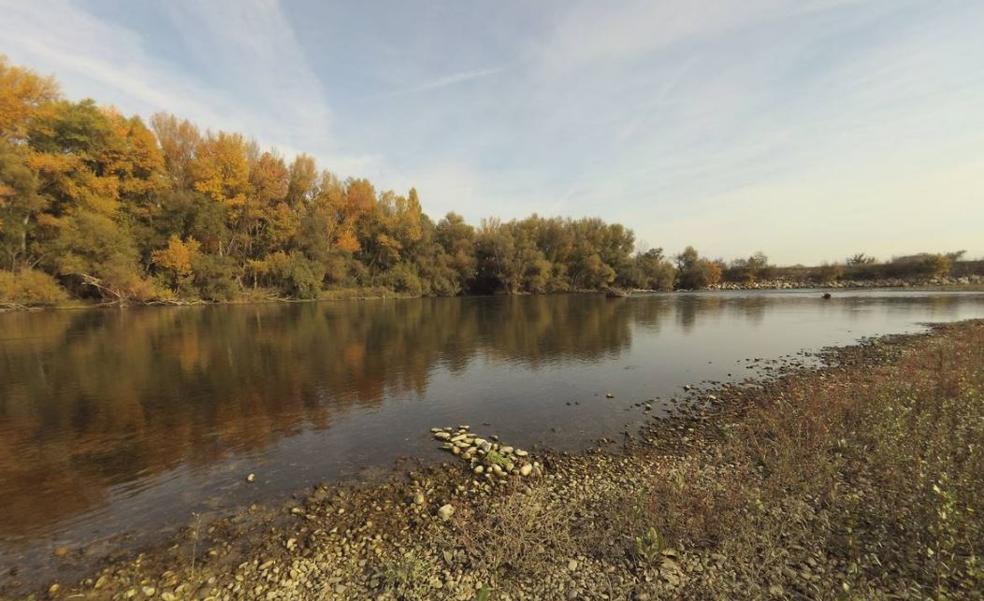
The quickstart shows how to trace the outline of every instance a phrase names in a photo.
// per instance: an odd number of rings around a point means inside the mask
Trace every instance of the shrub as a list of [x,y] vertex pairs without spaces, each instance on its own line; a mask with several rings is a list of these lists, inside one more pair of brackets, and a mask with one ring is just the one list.
[[772,276],[774,270],[768,263],[768,259],[761,251],[747,258],[736,259],[732,261],[729,267],[724,270],[724,276],[727,281],[738,282],[753,282],[763,279],[767,279]]
[[193,265],[194,282],[202,298],[206,300],[217,301],[233,300],[239,290],[239,286],[236,280],[236,263],[233,258],[214,255],[201,255]]
[[401,262],[380,276],[379,280],[379,284],[388,287],[397,292],[405,293],[413,295],[420,295],[422,287],[420,280],[416,272],[408,265]]
[[24,269],[18,272],[0,271],[0,304],[7,304],[31,306],[50,306],[68,301],[68,294],[56,281],[53,277],[43,272],[31,269]]

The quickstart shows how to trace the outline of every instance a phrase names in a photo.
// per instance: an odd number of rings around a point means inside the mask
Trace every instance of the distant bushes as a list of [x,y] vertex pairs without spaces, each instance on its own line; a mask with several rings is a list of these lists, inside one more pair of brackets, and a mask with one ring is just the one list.
[[[984,275],[984,261],[961,261],[963,251],[947,253],[922,253],[897,257],[885,262],[881,262],[874,258],[860,253],[848,258],[842,263],[827,264],[811,267],[804,266],[774,267],[770,268],[771,278],[787,281],[826,283],[844,280],[861,281],[896,279],[916,282],[952,276]],[[725,277],[727,281],[739,281]]]
[[51,306],[65,303],[69,298],[67,292],[48,274],[32,269],[24,269],[17,273],[0,270],[0,305],[43,306]]
[[722,271],[722,278],[726,281],[733,282],[748,283],[771,278],[773,274],[773,267],[769,265],[767,256],[761,252],[758,252],[747,258],[735,259],[726,267]]

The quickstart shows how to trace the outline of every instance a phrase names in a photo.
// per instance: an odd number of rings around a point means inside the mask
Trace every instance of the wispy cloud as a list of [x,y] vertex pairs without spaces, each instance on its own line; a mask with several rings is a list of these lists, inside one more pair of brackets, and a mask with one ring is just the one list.
[[[340,150],[332,133],[332,113],[321,82],[310,65],[279,2],[271,0],[249,0],[225,2],[170,2],[159,5],[160,18],[179,35],[172,43],[180,44],[191,65],[160,59],[143,33],[89,12],[83,3],[71,0],[43,0],[36,3],[0,0],[0,36],[11,59],[58,77],[71,97],[88,96],[146,116],[164,110],[195,121],[202,127],[242,132],[290,156],[300,150],[316,155],[323,165],[347,174],[371,170],[380,157],[364,154],[347,154]],[[226,76],[218,82],[217,72]]]
[[465,71],[439,77],[411,86],[383,93],[376,96],[378,98],[389,98],[421,93],[445,88],[495,75],[503,71],[505,67],[494,67]]

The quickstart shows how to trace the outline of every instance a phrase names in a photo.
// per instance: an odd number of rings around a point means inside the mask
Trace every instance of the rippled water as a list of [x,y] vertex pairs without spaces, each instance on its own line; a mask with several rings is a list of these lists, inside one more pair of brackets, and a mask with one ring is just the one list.
[[[399,456],[438,457],[427,431],[431,426],[464,423],[517,444],[577,448],[600,436],[611,436],[642,421],[634,402],[676,394],[682,385],[707,379],[736,380],[746,376],[743,358],[771,357],[854,341],[863,336],[915,330],[920,322],[984,317],[984,293],[838,292],[828,301],[814,291],[656,295],[612,300],[597,296],[502,297],[14,313],[0,314],[0,564],[36,569],[57,564],[51,552],[58,545],[76,549],[129,532],[136,542],[186,522],[192,512],[224,509],[244,502],[281,497],[318,481],[357,476],[392,465]],[[249,471],[258,474],[254,485],[243,482]]]

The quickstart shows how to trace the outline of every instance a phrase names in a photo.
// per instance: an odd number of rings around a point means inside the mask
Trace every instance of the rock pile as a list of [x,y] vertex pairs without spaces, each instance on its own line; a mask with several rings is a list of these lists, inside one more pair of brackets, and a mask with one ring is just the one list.
[[436,427],[431,429],[434,438],[443,442],[442,447],[468,464],[477,481],[484,480],[491,484],[507,484],[510,477],[526,477],[542,475],[543,469],[539,462],[533,460],[527,451],[498,443],[497,436],[484,439],[471,432],[469,426],[461,425],[456,429],[452,427]]
[[796,280],[776,279],[746,282],[723,282],[710,287],[711,289],[730,290],[783,289],[804,289],[823,288],[846,289],[869,288],[901,288],[925,286],[932,287],[951,287],[968,286],[984,284],[984,276],[973,274],[968,276],[952,277],[912,278],[886,278],[859,280],[843,279],[824,282],[813,280]]

